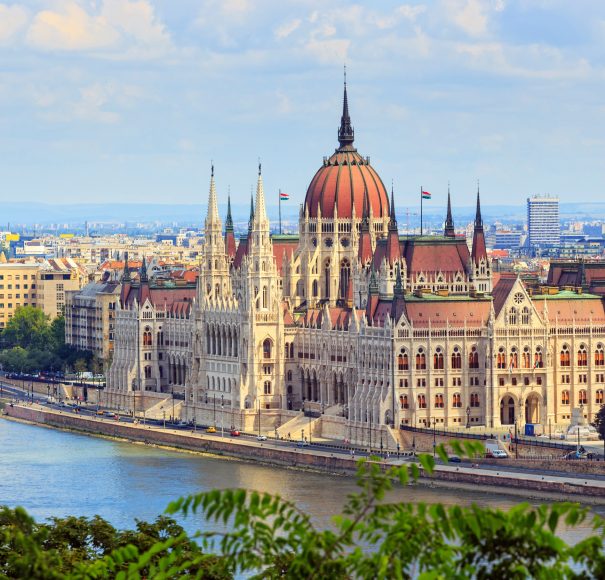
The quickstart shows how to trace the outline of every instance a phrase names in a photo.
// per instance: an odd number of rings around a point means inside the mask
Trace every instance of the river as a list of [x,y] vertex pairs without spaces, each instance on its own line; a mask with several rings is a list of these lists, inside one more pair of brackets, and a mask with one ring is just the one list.
[[[240,487],[278,494],[294,502],[320,526],[329,526],[331,516],[340,512],[347,494],[356,491],[353,479],[304,471],[278,468],[242,461],[174,451],[72,433],[0,419],[0,503],[11,507],[24,506],[38,521],[53,516],[75,515],[90,516],[98,514],[119,528],[132,527],[135,519],[151,520],[163,512],[169,502],[177,497],[216,488]],[[467,505],[474,503],[507,509],[521,500],[504,494],[412,487],[394,491],[395,498],[407,501]],[[561,536],[572,542],[588,533],[589,527],[587,523],[574,530],[561,530]],[[186,528],[204,527],[203,522],[186,522]],[[605,506],[594,510],[605,516]]]

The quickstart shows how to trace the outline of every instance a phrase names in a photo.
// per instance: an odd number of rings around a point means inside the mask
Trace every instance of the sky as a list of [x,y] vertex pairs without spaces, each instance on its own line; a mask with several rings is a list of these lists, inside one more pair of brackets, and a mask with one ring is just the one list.
[[449,180],[454,205],[472,205],[479,179],[483,204],[522,203],[529,194],[557,194],[563,202],[605,200],[605,3],[601,0],[439,0],[415,3],[324,0],[0,0],[0,201],[63,203],[206,203],[211,162],[222,201],[230,190],[234,203],[246,203],[261,159],[268,204],[276,203],[278,189],[291,194],[290,204],[302,204],[309,182],[325,157],[335,150],[342,106],[343,66],[346,62],[350,110],[358,152],[367,155],[389,189],[393,182],[398,208],[417,206],[420,186],[434,194],[430,204],[444,204]]

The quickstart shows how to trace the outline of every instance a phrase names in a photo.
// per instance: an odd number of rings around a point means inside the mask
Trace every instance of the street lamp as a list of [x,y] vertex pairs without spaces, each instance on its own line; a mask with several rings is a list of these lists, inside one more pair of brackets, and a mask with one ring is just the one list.
[[163,410],[163,427],[165,430],[166,426],[166,412],[167,411]]
[[471,410],[469,406],[467,406],[466,410],[467,420],[466,427],[467,429],[470,428],[470,418]]
[[436,417],[433,417],[433,455],[435,458],[436,454]]
[[224,396],[225,395],[221,394],[221,437],[225,436],[224,435],[224,429],[223,416],[224,400]]

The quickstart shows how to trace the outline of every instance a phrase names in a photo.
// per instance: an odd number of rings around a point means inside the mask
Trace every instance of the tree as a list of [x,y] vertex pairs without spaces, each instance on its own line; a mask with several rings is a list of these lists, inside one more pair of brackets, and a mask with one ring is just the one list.
[[49,317],[40,309],[28,305],[17,308],[13,316],[8,322],[3,332],[3,337],[5,345],[9,347],[18,346],[27,349],[31,347],[47,350],[52,349],[53,344],[49,322]]
[[79,378],[81,378],[82,374],[82,373],[86,372],[88,368],[88,364],[84,358],[79,358],[75,361],[74,366],[74,370]]
[[595,416],[595,421],[591,424],[595,427],[599,434],[599,439],[605,440],[605,405],[602,405],[599,410]]

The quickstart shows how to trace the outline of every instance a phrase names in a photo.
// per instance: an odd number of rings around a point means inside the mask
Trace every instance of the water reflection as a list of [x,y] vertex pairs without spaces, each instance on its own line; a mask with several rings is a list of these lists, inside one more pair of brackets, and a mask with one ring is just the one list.
[[[240,487],[278,494],[294,502],[320,526],[329,526],[331,516],[340,512],[348,494],[357,491],[353,479],[294,470],[272,468],[254,463],[182,453],[68,433],[0,419],[0,439],[3,451],[0,455],[0,502],[11,506],[22,505],[38,519],[69,514],[91,516],[97,513],[119,527],[132,526],[135,518],[152,519],[163,512],[169,502],[180,496],[216,488]],[[506,509],[522,500],[497,493],[408,487],[394,491],[393,498],[405,501],[469,505],[473,503]],[[561,533],[570,542],[587,533],[589,526],[584,524],[579,531]],[[187,527],[203,526],[203,521],[189,522]]]

